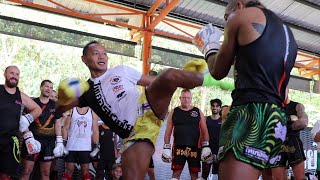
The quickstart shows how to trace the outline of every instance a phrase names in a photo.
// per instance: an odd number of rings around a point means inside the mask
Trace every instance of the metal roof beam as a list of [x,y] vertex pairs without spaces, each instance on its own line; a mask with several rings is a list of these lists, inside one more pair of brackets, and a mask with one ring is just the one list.
[[294,1],[305,5],[309,7],[316,8],[314,9],[320,10],[320,6],[314,3],[307,0],[294,0]]
[[147,28],[148,31],[152,31],[162,20],[166,18],[166,17],[170,12],[179,2],[179,0],[172,0],[165,8],[161,10],[160,14],[153,20]]

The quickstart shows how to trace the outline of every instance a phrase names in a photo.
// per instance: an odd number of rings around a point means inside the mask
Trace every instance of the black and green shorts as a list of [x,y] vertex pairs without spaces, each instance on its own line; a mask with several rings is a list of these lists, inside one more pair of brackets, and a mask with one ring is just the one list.
[[280,151],[282,150],[283,143],[285,140],[287,131],[285,114],[284,110],[275,104],[261,103],[248,103],[248,104],[237,106],[233,106],[230,111],[227,118],[221,128],[218,158],[219,160],[223,159],[226,153],[230,150],[232,150],[236,158],[241,161],[252,165],[258,168],[268,168],[277,167],[281,159]]

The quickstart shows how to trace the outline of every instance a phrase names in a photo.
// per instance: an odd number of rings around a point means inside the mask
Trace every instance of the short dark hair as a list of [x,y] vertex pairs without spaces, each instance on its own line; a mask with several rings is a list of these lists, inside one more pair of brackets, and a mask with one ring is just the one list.
[[229,107],[229,105],[223,105],[221,108]]
[[51,84],[53,84],[52,81],[48,80],[43,80],[40,85],[41,88],[46,82],[47,82]]
[[254,0],[250,1],[246,3],[246,7],[253,7],[262,6],[262,4],[257,0]]
[[213,99],[210,101],[210,105],[213,106],[214,103],[217,103],[221,108],[222,104],[222,103],[220,99]]
[[84,46],[83,51],[83,55],[87,55],[89,47],[91,44],[101,44],[97,41],[92,41],[88,43]]

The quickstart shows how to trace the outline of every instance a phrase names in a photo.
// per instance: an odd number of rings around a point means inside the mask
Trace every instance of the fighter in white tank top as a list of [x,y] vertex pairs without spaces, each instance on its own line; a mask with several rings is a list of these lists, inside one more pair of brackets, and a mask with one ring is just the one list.
[[[92,111],[90,108],[86,107],[82,108],[76,107],[74,107],[72,112],[71,117],[70,127],[68,131],[68,136],[66,148],[70,151],[91,151],[92,139],[92,128],[93,116]],[[83,108],[87,108],[87,112],[82,114],[77,110],[81,109],[85,109]]]

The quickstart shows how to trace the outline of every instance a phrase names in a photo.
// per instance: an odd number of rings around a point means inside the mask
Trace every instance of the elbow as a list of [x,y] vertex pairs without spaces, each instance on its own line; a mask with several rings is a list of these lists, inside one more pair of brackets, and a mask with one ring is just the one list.
[[213,67],[213,68],[209,70],[210,73],[212,77],[216,80],[221,80],[227,76],[229,72],[228,70],[225,70],[222,68]]
[[214,71],[210,71],[211,76],[215,79],[217,80],[221,80],[227,76],[227,74],[219,72],[220,71],[212,70]]
[[303,121],[304,123],[303,124],[304,128],[308,126],[308,119],[307,119]]
[[35,119],[39,117],[42,113],[42,111],[40,107],[38,106],[36,109],[35,118],[34,116]]

